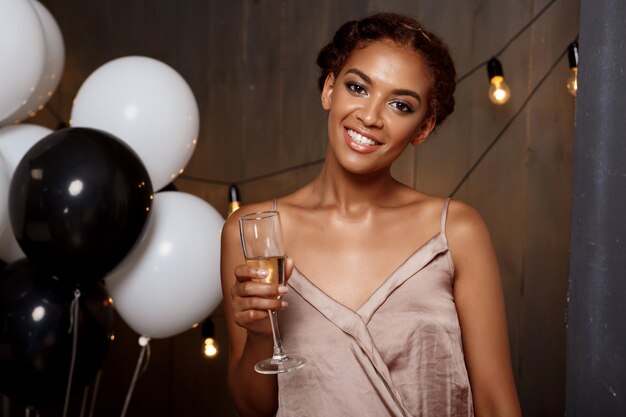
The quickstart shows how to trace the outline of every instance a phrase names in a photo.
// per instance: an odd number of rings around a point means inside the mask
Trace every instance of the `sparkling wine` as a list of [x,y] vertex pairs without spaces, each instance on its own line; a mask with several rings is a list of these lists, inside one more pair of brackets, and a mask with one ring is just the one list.
[[256,258],[251,258],[246,260],[247,264],[255,267],[264,269],[268,271],[268,276],[265,278],[260,278],[253,280],[258,282],[273,283],[280,285],[284,285],[284,270],[285,256],[276,256],[278,257]]
[[[279,211],[272,210],[246,214],[239,217],[239,227],[243,254],[247,264],[268,271],[268,276],[264,278],[255,278],[254,281],[283,285],[285,281],[285,253],[283,245]],[[272,333],[273,343],[273,352],[272,357],[258,362],[254,368],[256,372],[263,374],[275,374],[294,371],[300,368],[306,364],[306,359],[302,357],[285,353],[282,344],[278,323],[278,310],[268,310]]]

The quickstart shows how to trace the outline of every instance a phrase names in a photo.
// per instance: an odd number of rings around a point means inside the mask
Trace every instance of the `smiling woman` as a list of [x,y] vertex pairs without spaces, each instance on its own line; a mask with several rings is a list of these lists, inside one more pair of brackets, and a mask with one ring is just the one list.
[[[336,75],[329,73],[322,89],[322,106],[329,112],[328,125],[329,142],[335,157],[344,159],[344,167],[361,173],[389,168],[409,143],[416,145],[424,141],[435,126],[436,116],[427,116],[428,106],[427,98],[431,89],[431,81],[425,62],[418,53],[398,45],[394,41],[382,40],[355,50],[346,61],[342,70]],[[372,154],[370,158],[362,158],[366,154]]]
[[[241,416],[360,416],[518,416],[520,412],[511,370],[503,299],[498,269],[489,234],[479,214],[466,204],[431,196],[401,184],[392,177],[389,169],[409,144],[419,146],[454,109],[455,69],[446,47],[438,37],[407,16],[380,14],[344,24],[318,56],[322,107],[328,112],[328,146],[324,166],[316,179],[294,193],[275,200],[242,207],[228,219],[222,234],[222,282],[230,342],[229,386]],[[258,282],[268,271],[244,264],[237,225],[240,215],[269,209],[280,210],[286,253],[286,286]],[[281,332],[286,350],[307,357],[307,364],[297,371],[273,376],[255,374],[253,365],[271,353],[273,340],[267,309],[280,309]]]

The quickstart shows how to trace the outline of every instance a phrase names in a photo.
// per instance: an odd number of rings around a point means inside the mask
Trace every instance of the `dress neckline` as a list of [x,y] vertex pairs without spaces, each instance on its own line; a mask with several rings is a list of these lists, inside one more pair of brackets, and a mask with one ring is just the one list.
[[[444,234],[440,231],[434,235],[415,250],[402,262],[395,268],[393,272],[386,277],[380,284],[365,300],[356,310],[354,310],[340,302],[320,288],[301,271],[294,264],[294,272],[297,272],[297,276],[301,277],[306,283],[312,287],[330,301],[347,309],[358,315],[366,306],[370,304],[373,299],[378,297],[379,294],[383,289],[388,287],[390,282],[403,268],[406,265],[424,251],[424,249],[430,246],[439,239],[442,239],[446,250],[448,249],[447,245],[447,241]],[[287,284],[290,285],[291,280],[295,278],[292,274]],[[426,266],[427,262],[422,266]],[[432,257],[427,260],[430,261]]]

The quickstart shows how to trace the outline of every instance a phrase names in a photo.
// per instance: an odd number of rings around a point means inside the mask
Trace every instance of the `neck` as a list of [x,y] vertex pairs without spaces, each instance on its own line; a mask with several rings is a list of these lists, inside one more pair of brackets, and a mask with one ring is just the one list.
[[332,156],[327,154],[327,158],[318,177],[313,182],[313,189],[319,198],[319,205],[327,207],[332,207],[344,215],[355,213],[363,214],[364,212],[383,205],[388,201],[390,196],[400,184],[392,177],[389,168],[373,173],[359,174],[351,173],[342,168]]

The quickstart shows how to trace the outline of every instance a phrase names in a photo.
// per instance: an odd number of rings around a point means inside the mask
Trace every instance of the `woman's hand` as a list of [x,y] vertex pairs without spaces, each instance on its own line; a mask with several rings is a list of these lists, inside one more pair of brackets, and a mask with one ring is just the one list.
[[[263,282],[269,271],[245,264],[235,266],[234,273],[236,280],[230,291],[232,312],[234,322],[251,333],[259,335],[271,336],[271,327],[268,317],[268,310],[279,310],[287,307],[287,303],[279,298],[288,291],[288,287]],[[293,261],[287,257],[285,268],[285,284],[293,269]]]
[[[267,309],[279,309],[284,308],[279,297],[280,293],[278,285],[258,282],[266,277],[257,267],[246,264],[242,252],[238,221],[242,213],[255,212],[268,209],[268,203],[241,207],[227,219],[222,231],[221,254],[221,275],[225,318],[229,335],[229,353],[228,384],[236,409],[241,417],[274,416],[278,406],[278,393],[277,380],[275,376],[262,375],[254,371],[255,364],[271,355],[273,343]],[[286,280],[291,274],[294,263],[288,260],[285,269]],[[282,287],[283,294],[287,287]]]

